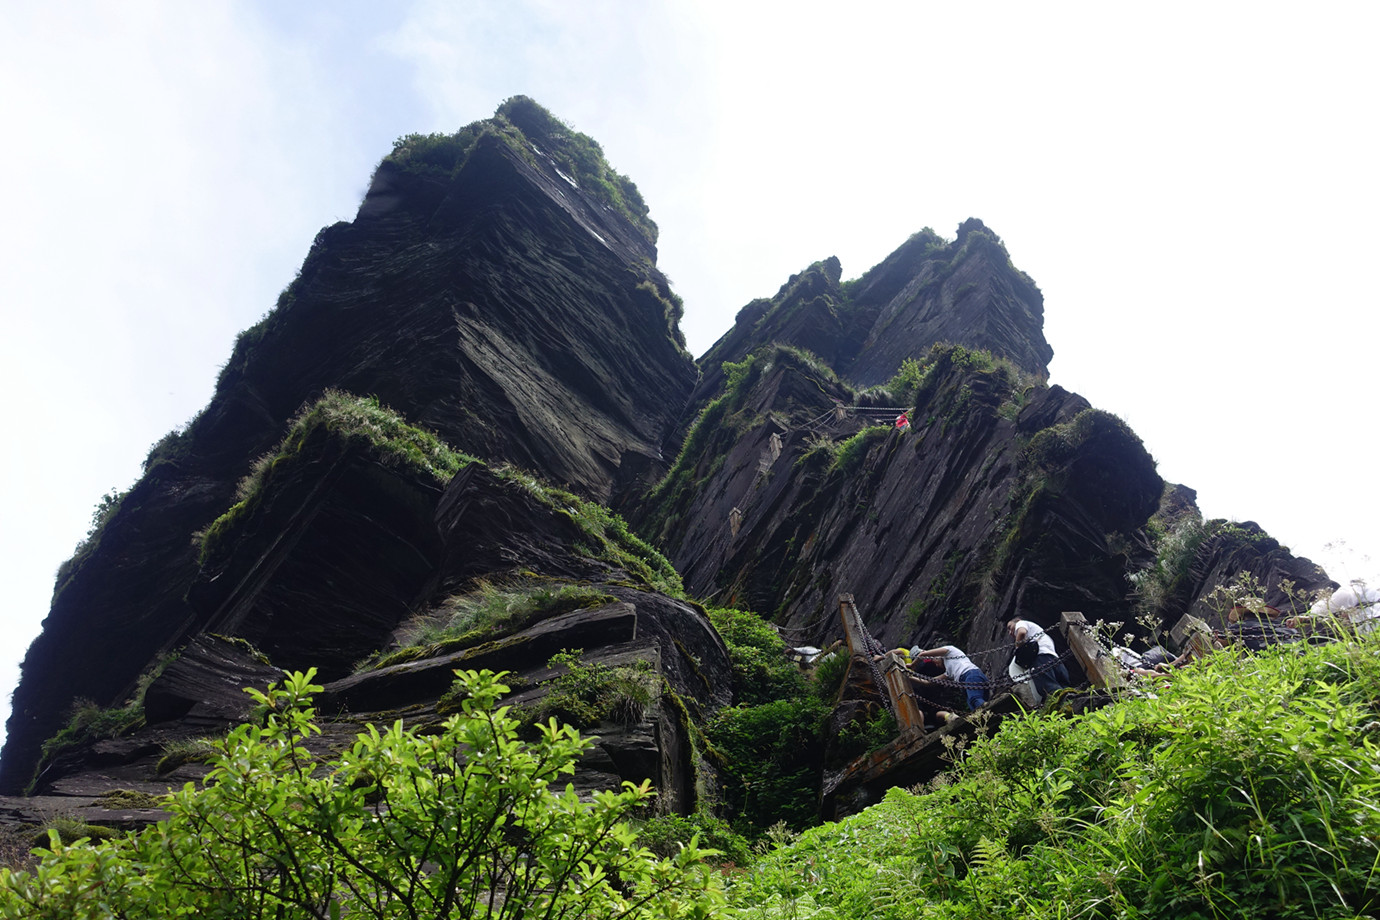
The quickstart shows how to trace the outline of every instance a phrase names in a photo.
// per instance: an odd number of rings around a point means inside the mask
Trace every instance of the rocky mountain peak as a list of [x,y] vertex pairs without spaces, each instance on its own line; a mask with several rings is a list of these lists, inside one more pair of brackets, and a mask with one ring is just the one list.
[[381,162],[355,220],[324,228],[271,313],[237,338],[209,405],[184,429],[172,432],[151,450],[144,477],[113,507],[104,525],[60,574],[51,612],[25,659],[0,766],[0,788],[20,789],[30,780],[42,743],[60,727],[74,698],[106,705],[132,692],[140,672],[205,628],[218,607],[199,606],[187,599],[201,567],[194,533],[202,532],[237,502],[236,485],[263,455],[275,452],[298,412],[330,389],[370,397],[474,457],[533,470],[585,497],[602,501],[638,485],[653,467],[698,376],[678,327],[681,305],[655,264],[655,228],[634,185],[609,167],[597,143],[569,129],[528,98],[507,101],[494,117],[447,135],[409,135]]
[[[1289,578],[1300,591],[1328,585],[1325,574],[1250,526],[1201,521],[1189,490],[1164,484],[1149,450],[1123,421],[1048,381],[1042,294],[981,220],[965,220],[952,241],[924,228],[859,277],[846,281],[837,257],[815,261],[749,305],[698,363],[685,352],[679,299],[655,264],[657,230],[635,185],[610,167],[598,144],[520,95],[455,134],[408,135],[380,162],[354,221],[323,228],[274,310],[238,338],[206,410],[153,448],[140,478],[61,573],[45,628],[26,656],[0,767],[0,790],[74,795],[101,780],[151,792],[197,776],[155,774],[158,751],[244,718],[240,685],[262,685],[288,669],[319,668],[330,725],[322,744],[344,744],[361,722],[405,718],[426,728],[444,717],[456,667],[512,671],[512,705],[592,723],[603,740],[581,771],[587,788],[653,780],[663,809],[694,813],[721,766],[695,740],[710,715],[771,685],[745,687],[735,673],[780,651],[778,634],[822,648],[839,637],[838,596],[853,596],[874,637],[898,646],[952,641],[1005,667],[1001,622],[1014,615],[1051,625],[1065,609],[1129,623],[1140,613],[1165,625],[1205,605],[1222,578]],[[137,716],[124,737],[75,743],[62,729],[76,699]],[[581,668],[620,679],[633,696],[617,715],[562,696],[563,678]],[[717,623],[753,624],[775,644],[731,648]]]
[[842,268],[835,257],[813,264],[790,279],[772,298],[752,301],[739,312],[734,325],[701,359],[704,375],[697,393],[711,392],[721,381],[716,369],[723,361],[741,361],[755,346],[772,341],[813,352],[850,381],[866,387],[886,383],[906,359],[920,359],[934,344],[947,343],[988,351],[1039,377],[1046,377],[1053,351],[1043,336],[1043,297],[1029,277],[1012,265],[1002,241],[975,217],[964,222],[956,239],[948,242],[928,228],[915,234],[879,264],[852,281],[841,283]]

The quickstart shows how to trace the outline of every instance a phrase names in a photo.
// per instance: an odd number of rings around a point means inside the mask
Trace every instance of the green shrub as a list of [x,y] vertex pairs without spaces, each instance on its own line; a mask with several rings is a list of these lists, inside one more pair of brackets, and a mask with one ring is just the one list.
[[1042,429],[1031,438],[1024,451],[1023,459],[1034,466],[1047,471],[1055,470],[1067,462],[1077,450],[1091,439],[1109,432],[1115,432],[1137,444],[1141,441],[1119,416],[1102,410],[1091,408],[1082,411],[1069,421]]
[[806,831],[797,842],[763,858],[734,884],[732,899],[749,917],[775,918],[828,911],[831,916],[1098,918],[1259,917],[1373,917],[1380,906],[1380,773],[1375,769],[1380,701],[1380,637],[1362,643],[1276,648],[1246,658],[1225,652],[1177,672],[1171,682],[1075,718],[1056,714],[1006,719],[993,737],[972,742],[952,770],[922,791],[891,790],[881,804],[842,821]]
[[777,629],[754,613],[730,608],[706,608],[706,614],[727,646],[734,677],[734,696],[739,703],[756,704],[786,697],[800,696],[805,692],[806,680],[796,664],[787,657],[786,646]]
[[111,809],[160,809],[166,800],[163,796],[126,789],[115,789],[101,795],[95,800],[101,807]]
[[590,728],[608,720],[630,726],[642,721],[660,693],[660,680],[649,662],[640,659],[629,665],[612,666],[601,663],[584,663],[579,652],[567,650],[552,657],[549,663],[552,668],[565,668],[563,673],[548,683],[548,693],[521,715],[525,722],[543,724],[552,719],[576,728]]
[[836,745],[830,752],[830,762],[845,763],[876,750],[896,740],[899,733],[897,722],[893,714],[884,709],[878,709],[870,718],[853,720],[843,727],[836,738]]
[[174,740],[163,745],[163,753],[155,767],[155,773],[161,777],[188,763],[210,763],[219,752],[216,742],[208,738]]
[[839,445],[830,468],[848,474],[854,473],[861,463],[872,443],[890,435],[891,426],[867,426]]
[[851,657],[844,651],[837,651],[823,657],[817,662],[812,675],[812,693],[821,702],[832,706],[838,695],[850,667]]
[[114,839],[120,835],[120,831],[108,826],[94,825],[72,816],[57,816],[45,822],[44,826],[35,832],[32,842],[33,847],[41,847],[55,837],[61,843],[70,845],[79,841],[89,841],[96,842]]
[[34,779],[30,784],[30,791],[48,765],[68,751],[75,750],[102,739],[118,737],[142,727],[144,723],[144,698],[148,688],[167,666],[179,657],[180,652],[175,651],[162,654],[138,676],[132,696],[122,706],[102,707],[90,700],[78,699],[72,703],[67,724],[43,744]]
[[647,205],[633,181],[610,168],[598,141],[573,129],[527,96],[514,96],[502,103],[491,121],[514,125],[530,143],[536,145],[573,179],[578,186],[623,216],[641,232],[652,245],[656,243],[658,232],[656,224],[650,219]]
[[821,760],[821,727],[829,708],[812,697],[777,700],[753,706],[737,706],[722,710],[705,725],[705,736],[723,760],[723,798],[743,826],[758,835],[779,821],[798,829],[817,823]]
[[[998,391],[1008,394],[998,408],[998,413],[1011,419],[1027,401],[1031,390],[1044,384],[1041,378],[1022,372],[1008,359],[996,356],[985,350],[940,343],[933,345],[922,359],[906,358],[886,385],[866,392],[877,395],[884,394],[899,405],[916,407],[931,415],[940,414],[946,422],[951,422],[965,409],[972,396],[966,375],[979,375],[996,382]],[[955,371],[959,373],[954,402],[945,408],[928,404],[942,389],[943,383]]]
[[557,514],[565,516],[589,537],[589,544],[576,547],[591,557],[623,570],[645,586],[673,597],[684,598],[684,589],[678,572],[661,553],[631,530],[623,518],[602,505],[582,498],[568,491],[544,483],[531,475],[512,468],[504,468],[498,471],[501,476],[520,485]]
[[708,814],[697,812],[691,815],[667,814],[650,819],[637,829],[638,842],[655,854],[664,858],[674,857],[681,849],[693,842],[718,851],[718,856],[708,858],[712,862],[742,866],[751,861],[751,852],[747,839],[735,831],[728,822]]
[[436,609],[408,621],[400,630],[397,647],[359,663],[355,671],[373,670],[404,662],[437,656],[508,636],[542,620],[576,610],[601,606],[616,602],[616,598],[592,587],[518,581],[502,589],[482,580],[472,591],[445,599]]
[[498,130],[497,126],[489,126],[482,122],[475,122],[464,127],[454,134],[433,133],[425,134],[414,133],[398,138],[394,143],[394,149],[386,159],[410,172],[448,177],[454,175],[466,162],[478,138],[485,133]]
[[918,395],[928,384],[934,369],[934,363],[923,364],[915,358],[910,357],[903,360],[895,375],[882,387],[892,396],[892,400],[903,406],[912,406],[916,404]]
[[252,514],[274,479],[318,457],[304,455],[305,446],[335,441],[341,449],[359,448],[379,464],[426,477],[442,485],[474,458],[450,448],[430,431],[408,424],[399,414],[381,405],[375,396],[362,397],[336,390],[329,390],[292,420],[288,434],[275,450],[259,459],[237,486],[237,502],[211,524],[201,538],[201,563],[212,561],[230,542],[230,538]]
[[1131,575],[1137,615],[1156,625],[1164,619],[1181,587],[1190,576],[1192,564],[1199,548],[1210,533],[1201,520],[1195,516],[1184,518],[1160,531],[1155,541],[1156,558],[1150,566]]
[[80,699],[72,703],[67,723],[42,745],[40,758],[35,770],[35,782],[50,764],[65,754],[104,739],[118,737],[144,725],[144,712],[141,698],[119,707],[100,707],[90,700]]
[[112,489],[100,499],[93,510],[88,531],[86,535],[73,550],[73,555],[60,566],[56,575],[56,583],[61,586],[94,551],[100,540],[100,536],[119,510],[130,490]]
[[506,689],[489,671],[460,675],[470,691],[462,712],[447,720],[436,735],[418,736],[397,722],[386,730],[371,726],[340,756],[321,762],[308,751],[308,740],[319,731],[311,704],[311,674],[295,674],[257,698],[271,715],[264,727],[242,725],[229,735],[204,786],[189,784],[168,798],[169,819],[133,835],[102,841],[65,842],[55,830],[33,871],[0,870],[0,917],[59,920],[148,920],[183,917],[289,920],[366,917],[376,920],[540,917],[709,918],[722,916],[721,883],[693,844],[662,860],[639,844],[625,817],[653,795],[647,783],[582,799],[564,782],[590,744],[569,727],[543,726],[534,742],[519,741],[518,723],[495,705]]
[[684,335],[679,325],[684,313],[684,306],[682,298],[670,290],[669,286],[660,285],[648,279],[637,283],[635,291],[652,305],[660,310],[665,321],[667,332],[683,352],[685,347]]

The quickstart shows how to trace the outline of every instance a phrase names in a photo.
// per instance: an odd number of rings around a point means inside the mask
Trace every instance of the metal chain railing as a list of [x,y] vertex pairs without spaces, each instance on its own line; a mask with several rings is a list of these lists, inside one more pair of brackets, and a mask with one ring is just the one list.
[[[971,688],[985,688],[993,696],[1008,692],[1019,682],[1028,682],[1058,666],[1072,655],[1072,649],[1066,649],[1053,659],[1024,670],[1024,674],[1018,680],[1007,676],[992,677],[983,669],[985,680],[968,682],[955,680],[947,677],[929,676],[921,678],[925,683],[935,687],[966,691]],[[869,646],[868,659],[874,681],[882,693],[882,700],[888,711],[892,712],[891,702],[886,692],[880,667],[874,657],[888,651],[871,635],[858,615],[858,631]],[[970,659],[977,658],[984,661],[999,653],[1015,649],[1033,638],[992,647],[976,653],[967,653]],[[948,704],[940,704],[919,694],[911,687],[905,693],[919,703],[930,708],[940,710],[948,708]]]

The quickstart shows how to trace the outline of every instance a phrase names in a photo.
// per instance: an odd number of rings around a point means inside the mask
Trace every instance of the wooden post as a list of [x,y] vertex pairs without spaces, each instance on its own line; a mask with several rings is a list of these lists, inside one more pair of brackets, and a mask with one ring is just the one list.
[[736,537],[740,530],[742,519],[742,511],[738,508],[734,506],[729,513],[729,521],[731,532],[731,536]]
[[925,728],[923,714],[913,694],[910,680],[908,676],[909,668],[901,662],[895,653],[888,653],[881,663],[886,688],[891,700],[894,714],[902,737],[912,736],[922,734]]
[[[903,736],[923,733],[924,725],[923,714],[911,692],[907,669],[894,655],[889,654],[878,664],[883,673],[883,686],[879,690],[886,693],[891,703],[891,708]],[[845,637],[854,660],[860,659],[871,664],[871,652],[864,637],[862,622],[851,594],[840,594],[839,599],[840,611]]]
[[1216,647],[1215,636],[1210,626],[1201,619],[1186,613],[1171,630],[1171,637],[1176,644],[1177,649],[1181,651],[1187,648],[1192,648],[1194,657],[1200,657],[1210,654]]
[[850,594],[842,594],[838,596],[840,614],[845,638],[851,655],[858,656],[867,654],[866,644],[860,630],[860,624],[856,620],[855,614],[854,597]]
[[1082,612],[1062,612],[1061,617],[1061,628],[1070,647],[1082,666],[1090,681],[1094,686],[1110,690],[1124,689],[1126,682],[1118,662],[1094,639]]

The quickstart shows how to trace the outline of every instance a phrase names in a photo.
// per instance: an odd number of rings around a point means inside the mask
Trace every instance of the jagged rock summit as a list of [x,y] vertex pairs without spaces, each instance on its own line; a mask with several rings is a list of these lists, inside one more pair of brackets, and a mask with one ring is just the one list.
[[1012,265],[1002,242],[975,217],[962,223],[954,240],[946,240],[928,228],[915,234],[882,262],[853,281],[841,283],[842,268],[836,257],[819,261],[791,278],[772,299],[756,299],[741,309],[732,328],[700,360],[706,377],[702,391],[722,381],[716,369],[725,361],[740,361],[753,349],[768,341],[811,351],[847,380],[864,388],[888,382],[906,358],[919,358],[932,343],[950,343],[988,351],[1036,377],[1046,378],[1053,351],[1043,336],[1043,297],[1032,280]]
[[[473,455],[534,470],[588,498],[604,500],[635,483],[655,460],[697,377],[678,328],[679,304],[654,262],[656,230],[634,185],[608,167],[596,142],[571,131],[531,100],[519,97],[505,103],[495,116],[452,135],[409,137],[379,165],[356,219],[324,228],[272,313],[238,338],[208,407],[182,431],[172,433],[150,452],[143,477],[112,512],[103,529],[60,571],[50,614],[24,662],[0,769],[0,788],[15,790],[28,783],[42,743],[60,727],[74,698],[106,704],[131,692],[150,662],[202,632],[215,614],[187,600],[200,566],[193,534],[208,527],[236,501],[236,483],[282,439],[294,414],[329,388],[369,395]],[[414,598],[401,595],[392,606],[404,609]]]
[[[479,666],[514,672],[512,704],[546,713],[574,666],[565,649],[637,690],[615,718],[567,701],[561,717],[586,718],[603,740],[581,769],[585,787],[650,778],[662,809],[686,812],[711,803],[716,765],[696,744],[697,725],[739,697],[732,652],[710,623],[704,604],[741,607],[772,621],[793,644],[825,645],[838,636],[837,594],[854,594],[873,632],[889,644],[956,642],[1003,670],[1002,620],[1014,614],[1048,622],[1064,609],[1126,622],[1145,612],[1166,624],[1204,605],[1216,583],[1245,571],[1306,590],[1330,585],[1323,572],[1250,527],[1201,521],[1189,490],[1165,485],[1142,441],[1120,420],[1046,380],[1053,351],[1043,337],[1043,298],[994,233],[974,218],[950,241],[924,229],[859,278],[845,282],[836,258],[811,263],[770,297],[743,306],[732,328],[696,363],[683,349],[679,300],[655,265],[656,229],[635,186],[608,166],[598,145],[521,96],[453,135],[409,136],[382,160],[355,220],[323,229],[274,311],[238,339],[206,410],[152,449],[143,475],[59,574],[51,612],[25,660],[0,767],[0,791],[75,797],[100,786],[154,792],[198,775],[167,752],[248,716],[241,686],[263,686],[285,670],[317,667],[330,724],[321,744],[341,744],[361,722],[402,719],[423,727],[445,716],[453,669]],[[111,737],[83,736],[67,719],[75,700],[131,715]],[[891,424],[906,409],[909,431]]]

